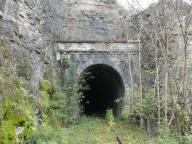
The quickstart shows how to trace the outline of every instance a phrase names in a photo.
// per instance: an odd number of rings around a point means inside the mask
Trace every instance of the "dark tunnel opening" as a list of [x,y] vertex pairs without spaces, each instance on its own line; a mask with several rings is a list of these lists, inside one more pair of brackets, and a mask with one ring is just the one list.
[[81,103],[81,107],[85,115],[99,116],[103,117],[106,113],[106,110],[111,109],[113,110],[113,113],[115,117],[119,117],[121,112],[122,100],[122,98],[124,94],[124,85],[122,79],[120,75],[116,70],[109,66],[102,64],[96,64],[98,65],[93,65],[87,68],[81,75],[80,79],[80,83],[81,83],[83,88],[81,89],[82,95]]

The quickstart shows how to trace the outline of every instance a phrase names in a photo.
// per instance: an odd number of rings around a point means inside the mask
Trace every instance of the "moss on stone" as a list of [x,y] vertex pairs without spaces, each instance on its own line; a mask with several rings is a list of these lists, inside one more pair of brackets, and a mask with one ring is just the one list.
[[31,100],[21,98],[20,103],[18,102],[14,102],[14,101],[10,99],[6,99],[3,101],[4,107],[4,117],[2,122],[0,126],[0,130],[2,134],[1,137],[2,140],[1,141],[2,144],[12,144],[16,143],[16,128],[19,127],[23,127],[24,129],[24,130],[18,138],[19,138],[19,142],[20,142],[29,138],[30,134],[33,130],[34,125],[34,121],[33,114],[34,116],[33,106],[30,101]]
[[50,99],[52,95],[54,90],[54,86],[50,81],[46,80],[41,80],[39,83],[39,87],[40,93],[38,101],[38,107],[41,114],[41,120],[43,123],[47,123],[49,118],[48,119],[48,115],[50,107]]
[[52,89],[52,83],[50,81],[46,80],[41,80],[39,84],[39,87],[40,91],[50,92],[48,91]]
[[15,126],[13,121],[12,120],[8,120],[4,122],[3,122],[1,127],[2,137],[1,143],[4,144],[15,144],[16,142],[15,136],[16,138],[15,131]]
[[[18,140],[20,144],[21,143],[29,137],[33,130],[34,126],[34,103],[27,91],[28,90],[25,90],[20,82],[21,81],[14,79],[16,80],[10,80],[10,82],[9,82],[13,87],[12,91],[14,91],[14,97],[9,95],[4,95],[0,103],[1,105],[1,110],[3,114],[2,115],[0,123],[0,134],[1,132],[0,139],[0,143],[5,144],[15,144],[16,142],[16,129],[17,127],[21,127],[23,128],[23,132],[18,136]],[[11,94],[9,93],[2,93],[5,94]]]
[[39,107],[41,110],[46,111],[47,108],[48,110],[49,104],[49,94],[45,91],[40,91],[40,96],[38,101]]
[[19,105],[17,106],[13,106],[13,105],[9,107],[5,113],[6,116],[5,116],[4,120],[1,125],[2,139],[2,144],[7,144],[16,143],[16,128],[19,127],[23,127],[24,129],[24,131],[20,134],[18,138],[19,138],[19,142],[25,140],[29,137],[33,130],[33,123],[34,122],[30,121],[31,113],[25,112],[30,110],[29,109],[29,107],[27,110],[23,108]]

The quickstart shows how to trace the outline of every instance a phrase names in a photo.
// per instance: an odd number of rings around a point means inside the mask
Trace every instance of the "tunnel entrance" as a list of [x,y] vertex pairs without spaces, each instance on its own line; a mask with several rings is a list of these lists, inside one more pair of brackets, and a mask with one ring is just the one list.
[[119,73],[113,68],[107,65],[101,64],[96,64],[98,65],[93,65],[89,67],[81,74],[80,78],[80,82],[82,85],[81,91],[82,93],[81,103],[81,107],[84,113],[84,114],[88,115],[99,116],[105,116],[107,108],[108,109],[112,109],[115,117],[119,117],[120,115],[122,103],[122,98],[124,94],[124,85],[121,77]]

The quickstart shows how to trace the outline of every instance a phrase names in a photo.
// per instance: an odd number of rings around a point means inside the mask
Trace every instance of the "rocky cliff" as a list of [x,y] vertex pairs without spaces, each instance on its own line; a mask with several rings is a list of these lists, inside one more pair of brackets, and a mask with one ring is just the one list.
[[63,0],[64,1],[57,0],[55,1],[49,0],[48,4],[49,10],[49,16],[47,20],[47,26],[51,31],[55,37],[57,41],[66,42],[64,41],[73,42],[79,42],[84,41],[91,42],[102,42],[117,41],[121,41],[126,39],[126,27],[127,21],[125,21],[126,15],[127,17],[127,12],[117,5],[115,1],[109,0],[88,0],[90,1],[82,0],[67,0],[69,1]]
[[55,74],[56,68],[55,59],[54,55],[53,44],[51,36],[48,32],[45,27],[46,17],[46,5],[47,5],[46,1],[36,0],[23,0],[19,1],[5,0],[0,1],[2,15],[0,21],[0,33],[1,39],[3,39],[5,43],[7,48],[11,49],[12,59],[12,67],[16,75],[21,80],[25,83],[26,89],[33,95],[36,100],[39,94],[38,89],[39,91],[39,80],[48,78],[55,81],[56,72]]
[[[128,20],[125,20],[128,13],[118,5],[115,0],[92,0],[88,1],[84,0],[33,0],[0,0],[0,37],[5,43],[7,48],[11,49],[12,59],[12,67],[15,73],[23,82],[30,93],[37,101],[39,94],[39,80],[43,79],[47,79],[54,82],[59,83],[59,67],[55,57],[55,49],[54,45],[58,42],[102,42],[123,41],[127,40],[126,31],[128,28]],[[1,61],[5,58],[1,52]]]

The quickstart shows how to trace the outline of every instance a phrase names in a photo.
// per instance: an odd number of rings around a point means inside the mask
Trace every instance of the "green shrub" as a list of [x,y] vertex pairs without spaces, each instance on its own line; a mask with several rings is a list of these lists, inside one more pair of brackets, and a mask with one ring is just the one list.
[[62,129],[55,129],[48,125],[44,123],[42,125],[38,127],[38,131],[33,135],[32,134],[31,140],[32,144],[67,144],[66,137],[67,136],[63,135]]
[[109,125],[112,130],[115,126],[115,119],[113,114],[113,110],[112,109],[108,109],[110,110],[107,110],[106,114],[106,118],[107,122]]
[[187,144],[192,144],[192,134],[188,134],[184,137],[186,137]]
[[23,143],[25,140],[26,142],[35,128],[34,115],[34,106],[33,101],[30,97],[27,92],[22,86],[19,81],[15,81],[13,82],[15,85],[15,90],[16,94],[14,98],[7,96],[8,97],[3,97],[1,104],[3,110],[3,114],[1,120],[2,120],[0,124],[0,132],[1,134],[0,143],[5,144],[16,143],[16,128],[18,127],[22,127],[23,129],[23,131],[18,135],[18,139],[19,143]]
[[68,67],[67,67],[66,71],[68,71],[68,75],[69,74],[64,82],[63,91],[65,94],[66,105],[65,110],[66,117],[65,119],[65,123],[66,125],[76,123],[79,118],[80,114],[80,108],[79,104],[80,100],[80,85],[79,87],[76,75],[76,68],[74,63],[69,60],[65,60],[64,62],[66,65],[66,62]]
[[180,144],[181,140],[180,142],[180,136],[176,131],[175,129],[169,128],[170,129],[161,128],[160,131],[160,133],[158,137],[157,138],[153,138],[150,143],[151,144]]
[[54,92],[54,87],[52,83],[50,81],[46,80],[42,80],[39,82],[39,86],[40,94],[38,100],[38,108],[40,112],[41,118],[41,122],[44,122],[42,123],[47,122],[47,123],[49,122],[49,118],[48,118],[50,107],[50,102],[51,104],[50,99],[51,97]]
[[47,80],[41,80],[39,83],[39,89],[40,91],[44,91],[48,93],[52,90],[53,86],[51,82]]
[[65,109],[66,111],[66,97],[64,93],[62,92],[63,91],[57,88],[55,91],[55,93],[51,96],[50,103],[50,112],[52,117],[51,119],[51,123],[55,125],[57,123],[59,125],[65,125],[66,114]]
[[154,89],[152,88],[148,88],[145,92],[143,99],[143,101],[141,105],[140,94],[139,89],[135,89],[134,94],[134,105],[132,107],[132,115],[141,116],[142,118],[151,120],[154,119],[157,111],[156,110],[156,105],[154,105],[156,98],[155,100]]

